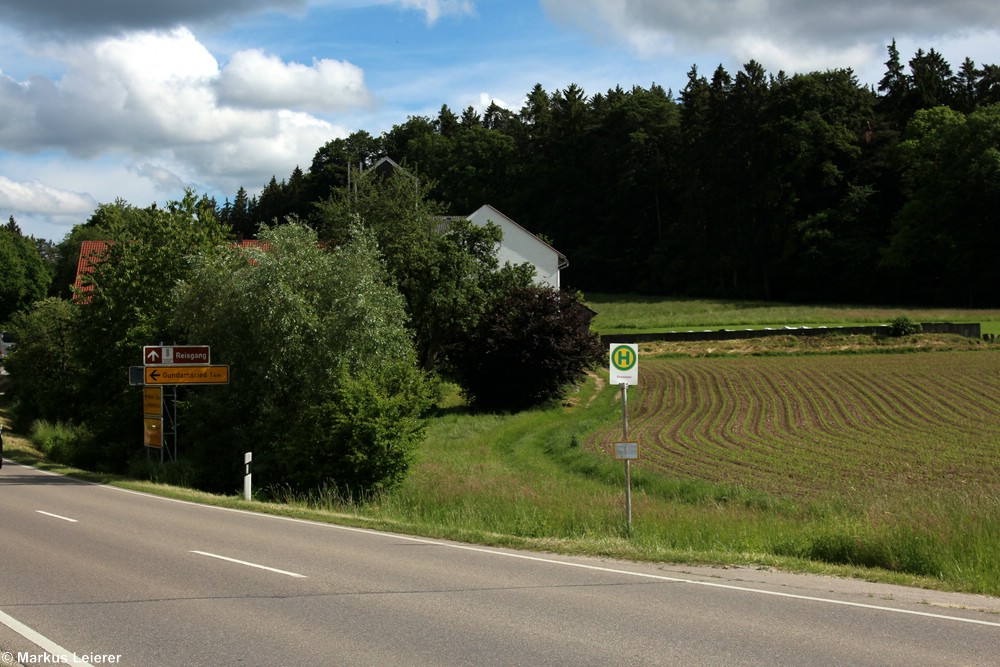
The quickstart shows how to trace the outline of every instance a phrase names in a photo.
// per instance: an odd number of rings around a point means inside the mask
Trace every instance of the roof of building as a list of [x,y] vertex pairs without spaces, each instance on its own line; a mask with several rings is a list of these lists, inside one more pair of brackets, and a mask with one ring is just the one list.
[[74,287],[74,300],[86,303],[90,298],[84,295],[93,290],[93,284],[84,278],[95,271],[96,265],[106,254],[110,241],[83,241],[81,244]]
[[[91,281],[87,280],[87,276],[95,271],[96,265],[105,258],[112,241],[98,240],[84,241],[81,244],[74,287],[74,300],[80,303],[86,303],[90,300],[86,293],[93,291],[94,286]],[[266,241],[256,240],[242,240],[233,243],[234,246],[242,248],[258,248],[265,251],[269,250],[269,245]]]
[[470,218],[477,213],[488,208],[490,213],[501,218],[508,223],[536,240],[558,256],[558,266],[560,270],[568,266],[568,261],[567,257],[544,240],[528,230],[524,227],[500,211],[490,204],[485,204],[468,216]]

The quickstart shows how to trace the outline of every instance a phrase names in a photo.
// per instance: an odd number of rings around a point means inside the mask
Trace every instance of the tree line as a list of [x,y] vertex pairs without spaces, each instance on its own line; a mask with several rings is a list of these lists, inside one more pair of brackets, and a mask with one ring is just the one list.
[[334,188],[347,187],[352,169],[365,169],[386,155],[418,175],[429,196],[445,205],[449,214],[468,214],[487,202],[550,242],[570,258],[563,282],[581,290],[789,300],[915,303],[979,306],[1000,305],[1000,270],[991,258],[1000,247],[1000,165],[1000,67],[965,60],[956,72],[936,50],[918,50],[904,66],[894,42],[889,46],[885,74],[877,87],[862,86],[849,68],[799,74],[769,74],[753,60],[733,75],[720,65],[708,78],[693,65],[678,95],[659,86],[617,88],[589,96],[575,84],[550,93],[536,84],[518,112],[492,104],[481,114],[471,107],[458,114],[444,105],[436,117],[413,116],[377,137],[362,130],[320,146],[307,170],[298,167],[280,183],[275,176],[255,197],[242,188],[219,209],[219,217],[243,238],[252,238],[260,224],[293,217],[322,228],[320,205]]

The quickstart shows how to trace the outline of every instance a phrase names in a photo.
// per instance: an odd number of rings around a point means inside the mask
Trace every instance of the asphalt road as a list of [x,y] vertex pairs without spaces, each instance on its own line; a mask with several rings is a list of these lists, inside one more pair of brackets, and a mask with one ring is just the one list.
[[0,649],[0,667],[18,659],[24,664],[45,664],[42,656],[62,655],[63,664],[184,665],[796,665],[924,665],[996,665],[1000,643],[1000,599],[738,568],[698,568],[613,561],[494,549],[206,507],[71,480],[7,462],[0,472]]

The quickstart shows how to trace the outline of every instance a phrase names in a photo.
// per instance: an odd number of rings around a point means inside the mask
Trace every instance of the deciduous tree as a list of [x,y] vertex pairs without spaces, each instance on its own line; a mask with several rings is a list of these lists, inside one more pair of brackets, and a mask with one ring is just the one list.
[[574,294],[549,287],[525,286],[500,292],[469,335],[448,351],[452,369],[467,398],[480,409],[510,411],[532,407],[562,397],[569,386],[583,379],[587,370],[596,365],[604,354],[597,336],[589,330],[589,313]]
[[108,234],[109,246],[90,277],[93,286],[86,303],[80,305],[77,333],[81,385],[88,394],[87,424],[95,439],[80,453],[81,462],[114,470],[124,470],[130,454],[141,448],[141,416],[135,392],[127,383],[129,367],[142,362],[142,346],[176,341],[177,332],[170,327],[173,308],[172,291],[176,283],[188,274],[191,258],[223,243],[227,238],[214,216],[214,203],[188,192],[182,200],[169,203],[166,207],[153,206],[139,208],[120,201],[110,205],[102,205],[95,214]]
[[345,494],[361,494],[396,484],[405,473],[424,429],[423,413],[430,403],[429,386],[419,368],[407,329],[402,297],[389,283],[370,232],[355,229],[348,240],[332,250],[321,247],[314,231],[297,224],[287,224],[261,232],[267,250],[226,249],[223,253],[202,255],[190,276],[177,287],[175,323],[188,339],[212,346],[213,360],[231,365],[231,384],[187,396],[186,430],[187,454],[198,464],[201,485],[218,490],[230,490],[238,481],[243,451],[254,451],[255,475],[262,485],[284,485],[300,491],[328,485]]
[[4,363],[14,380],[15,418],[20,428],[26,430],[35,419],[43,419],[51,422],[66,421],[80,421],[86,414],[89,393],[82,390],[79,382],[82,372],[76,351],[75,319],[79,308],[67,300],[51,297],[34,302],[30,307],[16,313],[11,322],[11,328],[19,342],[16,351]]
[[462,218],[447,219],[439,215],[440,206],[423,195],[426,186],[408,172],[395,171],[387,177],[372,173],[356,179],[352,191],[340,190],[317,207],[322,237],[338,244],[351,239],[353,229],[367,229],[373,234],[392,280],[403,296],[420,363],[427,371],[433,368],[443,347],[474,325],[487,303],[490,275],[498,269],[496,253],[502,232],[494,225],[479,227]]
[[13,314],[27,307],[32,303],[46,295],[51,281],[51,274],[47,264],[32,241],[21,234],[17,225],[10,224],[0,228],[0,323],[6,322]]

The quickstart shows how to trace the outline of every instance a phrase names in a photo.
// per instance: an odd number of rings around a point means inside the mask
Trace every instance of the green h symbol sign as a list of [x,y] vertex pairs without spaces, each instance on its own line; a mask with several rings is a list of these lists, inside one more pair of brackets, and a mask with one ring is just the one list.
[[636,364],[636,356],[632,348],[627,346],[619,346],[612,351],[612,363],[616,369],[624,371],[631,369]]

